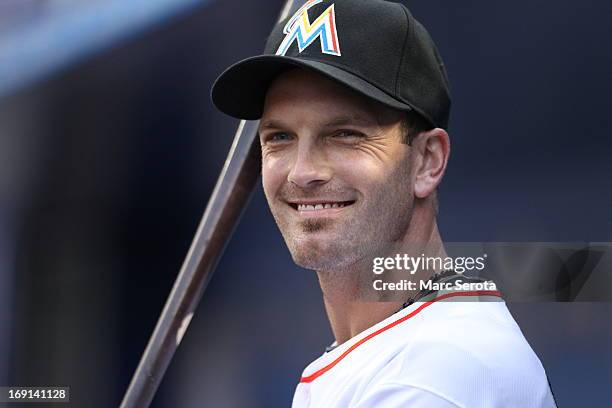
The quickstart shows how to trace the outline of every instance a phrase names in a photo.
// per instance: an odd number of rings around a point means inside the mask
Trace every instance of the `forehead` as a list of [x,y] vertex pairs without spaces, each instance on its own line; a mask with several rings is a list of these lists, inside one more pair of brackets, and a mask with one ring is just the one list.
[[337,116],[351,117],[373,121],[377,123],[394,122],[401,118],[401,112],[383,105],[357,93],[349,88],[322,75],[306,69],[292,69],[281,74],[272,82],[266,95],[262,120],[276,118],[290,119],[292,115],[300,116],[307,113],[314,119],[326,120]]

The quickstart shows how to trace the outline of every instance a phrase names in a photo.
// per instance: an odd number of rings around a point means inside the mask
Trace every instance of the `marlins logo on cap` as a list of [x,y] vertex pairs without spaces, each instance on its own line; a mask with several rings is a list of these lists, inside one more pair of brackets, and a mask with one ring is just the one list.
[[222,111],[237,118],[253,120],[262,118],[267,91],[274,80],[286,70],[297,68],[313,70],[366,97],[396,110],[417,112],[432,126],[447,129],[451,103],[446,72],[438,51],[429,34],[401,2],[377,0],[293,0],[278,22],[268,37],[263,53],[236,63],[226,70],[215,82],[211,95],[216,106]]
[[283,30],[285,36],[278,49],[275,54],[284,56],[292,43],[297,40],[298,49],[300,53],[314,42],[318,38],[320,39],[321,51],[325,54],[337,56],[341,56],[340,47],[336,28],[335,9],[333,3],[312,23],[309,21],[308,10],[315,5],[320,3],[324,0],[309,0],[301,7],[297,11],[287,23]]

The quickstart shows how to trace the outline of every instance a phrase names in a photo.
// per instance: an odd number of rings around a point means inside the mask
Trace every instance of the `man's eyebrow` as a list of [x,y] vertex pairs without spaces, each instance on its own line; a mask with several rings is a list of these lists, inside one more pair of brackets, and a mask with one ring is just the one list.
[[278,121],[273,119],[269,119],[260,123],[259,130],[266,129],[281,129],[287,127],[280,121]]
[[340,116],[333,119],[323,124],[323,127],[335,127],[349,125],[370,125],[377,124],[377,121],[368,118],[360,115],[348,115],[344,116]]
[[[344,116],[339,116],[321,124],[321,128],[329,128],[350,125],[379,125],[377,118],[370,118],[360,115],[342,115]],[[289,126],[280,120],[274,119],[266,119],[260,123],[259,131],[266,130],[276,130],[289,128]]]

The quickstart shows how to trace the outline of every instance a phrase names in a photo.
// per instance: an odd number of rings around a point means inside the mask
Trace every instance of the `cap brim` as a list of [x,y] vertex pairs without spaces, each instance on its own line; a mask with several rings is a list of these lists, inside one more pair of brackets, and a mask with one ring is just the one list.
[[279,74],[288,69],[298,67],[311,69],[339,82],[365,96],[395,109],[407,111],[412,110],[411,106],[396,99],[358,76],[332,65],[317,61],[283,56],[269,55],[262,55],[243,60],[231,66],[220,75],[213,85],[211,92],[212,101],[219,110],[231,116],[242,119],[253,120],[261,118],[266,94],[271,83]]

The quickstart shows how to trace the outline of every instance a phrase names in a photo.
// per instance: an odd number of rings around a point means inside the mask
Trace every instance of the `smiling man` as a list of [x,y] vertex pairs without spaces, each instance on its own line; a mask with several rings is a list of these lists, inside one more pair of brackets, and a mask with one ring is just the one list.
[[294,396],[293,407],[555,407],[543,367],[495,290],[421,290],[417,285],[398,292],[376,290],[373,263],[375,259],[399,260],[385,274],[386,281],[427,282],[427,288],[446,287],[454,282],[484,284],[481,280],[461,275],[438,264],[401,275],[400,254],[427,259],[448,259],[437,225],[437,189],[442,180],[450,154],[448,124],[450,97],[445,69],[430,36],[402,4],[376,0],[308,0],[283,17],[269,37],[264,54],[239,62],[224,72],[213,86],[212,98],[218,109],[240,119],[260,119],[259,132],[262,154],[263,185],[268,204],[296,264],[316,271],[335,340],[325,353],[305,369]]

